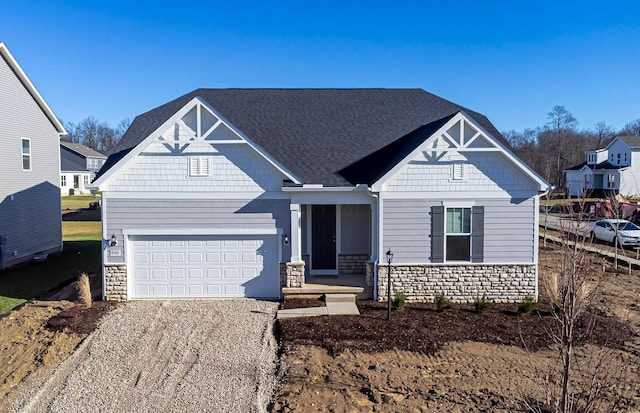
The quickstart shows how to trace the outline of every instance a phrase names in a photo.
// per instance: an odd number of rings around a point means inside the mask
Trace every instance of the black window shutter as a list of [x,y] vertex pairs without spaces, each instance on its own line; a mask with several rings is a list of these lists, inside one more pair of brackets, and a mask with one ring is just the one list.
[[472,262],[483,262],[484,248],[484,206],[474,206],[472,210]]
[[432,244],[431,245],[431,261],[435,263],[440,263],[444,262],[444,206],[433,206],[431,209]]

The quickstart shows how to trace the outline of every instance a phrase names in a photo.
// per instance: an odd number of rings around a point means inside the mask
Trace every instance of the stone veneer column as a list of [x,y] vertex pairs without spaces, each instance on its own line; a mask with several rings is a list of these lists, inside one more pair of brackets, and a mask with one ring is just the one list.
[[126,264],[104,264],[105,278],[105,299],[108,301],[127,301],[127,281]]
[[368,260],[365,264],[366,284],[368,286],[373,286],[374,284],[374,273],[375,263]]
[[305,279],[304,273],[305,271],[305,263],[303,262],[293,263],[295,262],[280,262],[280,278],[282,287],[293,287],[295,288],[304,287]]

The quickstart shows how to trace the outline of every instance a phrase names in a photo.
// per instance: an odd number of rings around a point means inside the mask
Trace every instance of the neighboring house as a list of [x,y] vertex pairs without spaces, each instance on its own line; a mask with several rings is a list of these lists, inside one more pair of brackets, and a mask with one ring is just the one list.
[[618,136],[608,145],[604,148],[586,152],[586,162],[564,170],[566,181],[566,185],[569,196],[582,196],[586,194],[606,195],[607,192],[618,193],[626,197],[640,197],[640,136]]
[[302,287],[320,275],[333,275],[338,282],[344,274],[359,274],[379,300],[386,296],[386,251],[393,251],[392,275],[394,291],[403,290],[411,300],[428,300],[441,293],[454,300],[469,300],[484,295],[491,299],[511,301],[537,295],[538,218],[539,196],[551,186],[510,152],[502,136],[484,116],[419,89],[199,89],[136,117],[92,185],[102,193],[105,295],[107,299],[207,297],[280,297],[282,287]]
[[58,185],[60,170],[59,140],[61,135],[66,133],[62,125],[10,52],[4,43],[0,42],[0,131],[0,145],[2,149],[0,157],[0,269],[31,259],[35,254],[62,251],[61,216],[61,203]]
[[84,145],[62,141],[60,143],[61,164],[60,187],[62,195],[69,195],[90,194],[88,186],[95,176],[96,172],[100,169],[108,157]]

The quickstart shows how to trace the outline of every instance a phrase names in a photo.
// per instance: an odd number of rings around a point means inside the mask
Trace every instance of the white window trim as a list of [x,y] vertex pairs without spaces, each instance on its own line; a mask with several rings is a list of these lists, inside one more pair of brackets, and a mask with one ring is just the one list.
[[[29,138],[21,138],[21,155],[20,159],[21,165],[21,169],[24,171],[31,171],[32,169],[32,152],[31,139]],[[24,149],[23,142],[26,141],[29,143],[29,152],[28,154],[24,153]],[[24,168],[24,156],[28,156],[29,162],[29,168],[27,169]]]
[[66,175],[62,175],[61,178],[61,187],[66,187],[67,185],[67,179]]
[[[444,250],[443,261],[445,263],[471,263],[473,255],[473,245],[472,241],[473,231],[473,209],[474,203],[454,204],[450,204],[443,202],[444,210],[444,235],[443,239],[444,245],[443,252]],[[469,209],[471,214],[470,219],[470,226],[469,224],[470,232],[468,233],[455,233],[456,235],[465,236],[469,236],[469,260],[447,260],[447,238],[449,234],[447,230],[447,213],[448,209],[452,209],[456,208]]]

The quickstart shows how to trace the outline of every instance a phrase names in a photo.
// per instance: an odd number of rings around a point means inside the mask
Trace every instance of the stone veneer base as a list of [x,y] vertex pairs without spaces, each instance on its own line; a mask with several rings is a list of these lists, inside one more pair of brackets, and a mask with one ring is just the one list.
[[[408,301],[419,302],[432,302],[437,294],[444,295],[453,302],[472,302],[475,298],[484,296],[488,299],[495,302],[518,302],[527,297],[537,298],[537,268],[535,264],[437,264],[415,265],[391,264],[391,274],[392,296],[397,290],[405,293]],[[377,282],[378,300],[383,301],[387,299],[387,264],[379,264]],[[373,276],[374,268],[373,263],[367,263],[367,280],[369,281],[369,270]]]
[[126,264],[104,264],[105,282],[105,299],[108,301],[127,301],[127,283]]
[[305,263],[303,262],[298,263],[286,262],[280,262],[280,281],[281,287],[303,287],[305,283]]

